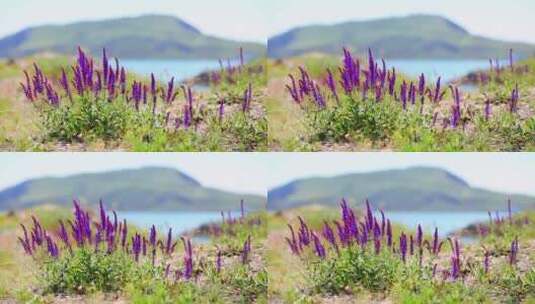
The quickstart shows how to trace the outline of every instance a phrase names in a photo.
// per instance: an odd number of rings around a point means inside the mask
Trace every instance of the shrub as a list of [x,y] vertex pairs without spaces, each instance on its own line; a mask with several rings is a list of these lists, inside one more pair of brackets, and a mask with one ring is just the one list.
[[385,291],[389,290],[396,280],[400,269],[400,259],[387,253],[379,255],[372,254],[357,247],[353,247],[349,249],[342,251],[338,257],[327,260],[321,260],[311,263],[310,267],[309,280],[315,292],[331,294],[338,294],[349,289],[361,287],[373,292]]
[[52,260],[48,261],[44,264],[42,281],[45,287],[45,291],[49,293],[78,293],[83,294],[97,291],[108,292],[121,290],[129,281],[136,279],[133,259],[119,251],[112,254],[108,254],[104,252],[96,253],[90,250],[84,248],[76,251],[71,255],[65,255],[56,260]]

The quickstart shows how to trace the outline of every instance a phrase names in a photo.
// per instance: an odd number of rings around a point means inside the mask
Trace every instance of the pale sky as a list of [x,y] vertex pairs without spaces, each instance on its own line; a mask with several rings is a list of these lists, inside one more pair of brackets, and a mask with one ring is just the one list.
[[535,195],[535,153],[0,153],[0,190],[31,178],[47,176],[64,176],[77,173],[96,172],[126,168],[135,168],[147,166],[162,166],[176,168],[196,179],[204,185],[234,192],[266,195],[266,190],[283,184],[298,178],[317,176],[331,176],[350,173],[374,171],[395,168],[404,168],[412,166],[432,166],[446,169],[464,179],[473,186],[508,193],[515,193]]
[[314,23],[333,23],[350,20],[360,20],[388,16],[418,13],[439,14],[449,18],[463,26],[473,33],[503,40],[535,42],[535,35],[531,32],[535,25],[535,1],[531,0],[397,0],[330,0],[326,1],[310,0],[143,0],[0,0],[0,37],[13,33],[29,26],[53,23],[67,23],[76,21],[138,15],[150,13],[168,14],[177,16],[197,27],[205,33],[238,40],[247,40],[265,42],[268,37],[296,26]]

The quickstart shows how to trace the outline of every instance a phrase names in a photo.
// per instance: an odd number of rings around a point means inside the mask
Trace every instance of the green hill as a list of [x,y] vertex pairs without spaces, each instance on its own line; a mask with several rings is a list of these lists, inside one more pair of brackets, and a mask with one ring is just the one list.
[[535,46],[522,43],[513,43],[499,41],[472,35],[460,26],[443,17],[428,15],[411,15],[406,17],[396,17],[362,21],[348,22],[332,25],[314,25],[297,28],[276,36],[268,40],[268,56],[275,58],[288,57],[300,55],[311,52],[318,52],[332,54],[341,54],[341,48],[345,46],[358,53],[363,54],[370,48],[383,57],[391,59],[458,59],[465,58],[474,59],[505,58],[509,49],[513,48],[518,56],[524,57],[535,55]]
[[268,198],[268,210],[279,210],[314,204],[333,206],[338,205],[342,196],[354,204],[361,204],[367,197],[377,207],[381,207],[386,210],[407,211],[474,211],[503,209],[507,198],[511,198],[516,209],[535,209],[535,198],[519,195],[502,194],[472,187],[460,178],[440,169],[420,167],[406,169],[382,171],[369,173],[352,174],[328,178],[310,178],[295,181],[269,191]]
[[147,15],[139,17],[75,23],[66,25],[50,25],[30,28],[0,40],[0,57],[21,57],[42,52],[50,52],[64,54],[73,54],[78,45],[99,55],[103,47],[107,48],[112,55],[121,58],[146,59],[212,59],[232,57],[237,57],[239,47],[244,47],[247,56],[256,57],[265,55],[265,46],[255,43],[240,42],[222,39],[205,35],[192,26],[177,18],[169,16],[153,15]]
[[43,178],[27,181],[0,192],[0,210],[22,209],[48,203],[63,206],[70,206],[74,197],[83,201],[81,202],[96,205],[102,197],[108,207],[116,210],[187,211],[206,211],[239,210],[240,200],[244,199],[248,209],[255,210],[265,209],[265,198],[252,195],[241,195],[204,187],[194,179],[173,169],[151,167],[151,168],[134,169],[99,173],[83,174],[59,178]]

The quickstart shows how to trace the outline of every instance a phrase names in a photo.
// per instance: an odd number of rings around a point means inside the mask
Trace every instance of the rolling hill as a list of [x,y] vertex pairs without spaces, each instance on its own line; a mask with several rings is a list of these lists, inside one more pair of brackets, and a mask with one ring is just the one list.
[[332,54],[341,54],[341,48],[345,46],[357,53],[363,54],[370,48],[383,57],[390,59],[473,59],[505,58],[509,49],[513,48],[518,56],[525,57],[535,55],[535,46],[523,43],[514,43],[495,40],[473,35],[457,24],[443,17],[431,15],[412,15],[404,17],[394,17],[363,21],[348,22],[331,25],[313,25],[296,28],[271,38],[268,41],[268,56],[274,58],[290,57],[312,52],[316,52]]
[[252,195],[242,195],[204,187],[200,183],[188,176],[174,169],[150,167],[139,169],[135,169],[75,175],[67,177],[55,178],[43,178],[26,181],[0,192],[0,210],[17,210],[43,204],[52,204],[69,207],[75,197],[84,203],[96,205],[101,197],[109,208],[126,211],[136,210],[167,211],[206,211],[239,210],[240,200],[244,199],[249,210],[265,209],[265,198]]
[[386,210],[407,211],[480,211],[503,209],[507,198],[511,198],[516,209],[535,209],[535,198],[521,195],[505,194],[474,188],[458,177],[441,169],[422,167],[415,167],[406,169],[381,171],[346,175],[327,178],[310,178],[297,180],[269,191],[268,196],[268,210],[280,210],[315,204],[330,206],[336,206],[342,197],[346,198],[353,204],[362,204],[367,197],[377,207],[381,207]]
[[107,48],[112,55],[120,58],[141,59],[214,59],[232,57],[236,57],[239,47],[244,47],[247,56],[256,57],[265,55],[265,46],[255,43],[238,42],[204,35],[197,29],[176,17],[157,15],[147,15],[138,17],[113,19],[100,21],[82,22],[64,25],[51,25],[29,28],[0,40],[0,57],[22,57],[37,53],[48,52],[73,55],[78,45],[95,54],[100,54],[103,47]]

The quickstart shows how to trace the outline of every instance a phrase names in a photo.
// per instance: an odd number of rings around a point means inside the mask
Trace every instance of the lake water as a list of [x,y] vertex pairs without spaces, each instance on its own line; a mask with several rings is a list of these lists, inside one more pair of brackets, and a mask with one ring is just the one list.
[[213,70],[219,70],[220,66],[218,60],[122,60],[121,62],[127,70],[143,76],[148,76],[153,72],[158,79],[163,79],[168,80],[172,77],[179,81],[196,76],[203,72]]
[[[387,217],[392,221],[406,226],[411,229],[416,229],[417,225],[421,224],[425,231],[434,231],[435,227],[439,227],[439,235],[445,236],[455,231],[463,228],[471,224],[488,220],[488,216],[487,212],[451,212],[398,212],[386,212]],[[126,218],[128,222],[132,223],[141,228],[146,229],[150,228],[154,224],[161,231],[166,231],[171,227],[176,235],[196,228],[206,223],[217,222],[221,220],[221,216],[219,212],[120,212],[121,218]],[[234,214],[239,214],[235,211]]]
[[434,81],[440,76],[443,81],[447,82],[463,76],[471,72],[489,68],[489,60],[409,60],[405,59],[403,60],[388,60],[387,63],[388,67],[394,67],[399,71],[411,77],[417,77],[423,72],[427,79]]
[[172,228],[175,235],[194,229],[206,223],[216,222],[221,220],[221,216],[220,212],[136,212],[130,211],[128,212],[122,211],[119,213],[121,218],[125,218],[129,222],[143,229],[148,229],[154,224],[159,231],[166,231],[170,228]]
[[386,215],[391,221],[402,224],[411,229],[416,229],[418,224],[421,224],[423,229],[427,232],[433,231],[438,226],[440,236],[446,236],[455,231],[463,228],[471,224],[488,221],[488,213],[484,211],[480,212],[405,212],[398,211],[396,212],[386,212]]
[[[465,75],[476,70],[486,69],[490,66],[487,60],[416,60],[405,59],[401,60],[387,60],[387,65],[389,68],[394,67],[401,72],[415,78],[424,73],[427,79],[434,81],[440,76],[446,82]],[[220,68],[218,60],[122,60],[121,63],[130,71],[145,76],[155,73],[158,78],[167,80],[173,77],[179,81],[193,77],[205,71],[216,70]],[[238,63],[234,60],[231,64],[235,65]]]

